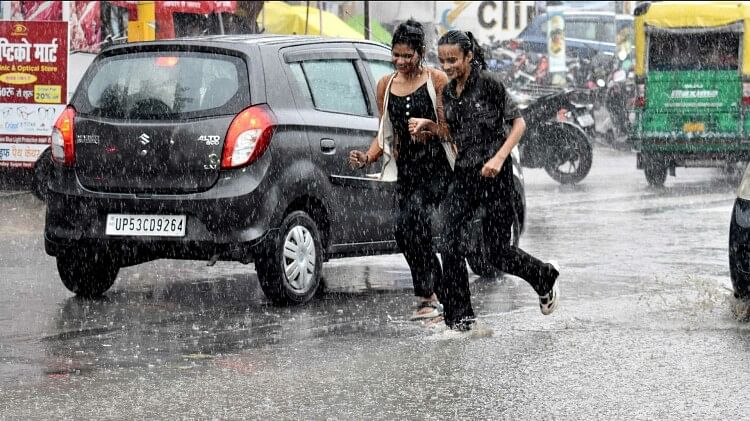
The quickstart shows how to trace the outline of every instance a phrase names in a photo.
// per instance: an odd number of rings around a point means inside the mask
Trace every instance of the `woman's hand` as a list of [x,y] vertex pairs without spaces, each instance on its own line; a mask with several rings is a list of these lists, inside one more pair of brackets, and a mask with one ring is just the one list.
[[349,161],[352,168],[362,168],[369,163],[369,156],[364,152],[355,150],[350,152],[349,157]]
[[435,123],[431,120],[422,118],[410,118],[408,121],[408,128],[412,138],[419,141],[424,142],[430,139],[433,135],[431,127]]
[[501,169],[504,162],[505,158],[498,156],[494,156],[490,160],[485,163],[481,171],[481,175],[485,177],[494,177],[498,175]]

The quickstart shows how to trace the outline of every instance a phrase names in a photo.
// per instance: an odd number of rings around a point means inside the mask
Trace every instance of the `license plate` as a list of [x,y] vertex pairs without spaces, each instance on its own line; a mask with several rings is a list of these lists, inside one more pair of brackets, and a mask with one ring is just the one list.
[[581,114],[577,116],[577,121],[580,126],[585,128],[590,126],[594,124],[594,119],[592,115],[587,113],[585,114]]
[[687,133],[698,132],[704,132],[705,130],[705,124],[703,123],[695,123],[691,122],[689,123],[685,123],[683,126],[683,132]]
[[106,235],[121,236],[154,236],[177,237],[185,237],[186,215],[138,215],[116,214],[107,214]]

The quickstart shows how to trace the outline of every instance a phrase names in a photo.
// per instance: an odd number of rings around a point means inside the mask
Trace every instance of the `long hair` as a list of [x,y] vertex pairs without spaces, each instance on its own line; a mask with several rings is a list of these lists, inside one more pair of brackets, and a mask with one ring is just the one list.
[[475,68],[482,70],[486,69],[487,67],[484,56],[484,52],[471,32],[467,32],[456,30],[451,30],[444,34],[438,41],[438,45],[458,45],[465,56],[470,52],[474,55],[471,64]]

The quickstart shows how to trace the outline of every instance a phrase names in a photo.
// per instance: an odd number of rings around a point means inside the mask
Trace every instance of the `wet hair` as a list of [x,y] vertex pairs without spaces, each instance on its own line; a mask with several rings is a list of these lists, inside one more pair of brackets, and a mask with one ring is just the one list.
[[418,53],[420,57],[420,61],[424,59],[426,47],[425,46],[425,33],[422,24],[410,17],[406,22],[402,22],[395,30],[392,37],[392,47],[398,44],[405,44]]
[[438,41],[438,46],[443,45],[458,45],[464,55],[469,55],[467,54],[472,51],[473,57],[471,64],[474,68],[481,69],[486,69],[487,65],[484,58],[484,51],[478,43],[471,32],[467,31],[451,30],[444,34]]

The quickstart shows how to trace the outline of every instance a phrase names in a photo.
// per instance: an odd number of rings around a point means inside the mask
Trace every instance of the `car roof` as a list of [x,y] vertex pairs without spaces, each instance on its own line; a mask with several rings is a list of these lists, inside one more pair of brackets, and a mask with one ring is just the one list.
[[241,34],[239,35],[217,35],[194,37],[189,37],[161,40],[118,44],[108,47],[103,50],[108,52],[120,49],[130,49],[147,46],[196,45],[208,46],[211,45],[225,47],[238,46],[236,47],[251,46],[275,46],[279,47],[320,44],[331,44],[352,43],[369,44],[374,46],[387,47],[380,43],[367,40],[298,35]]

